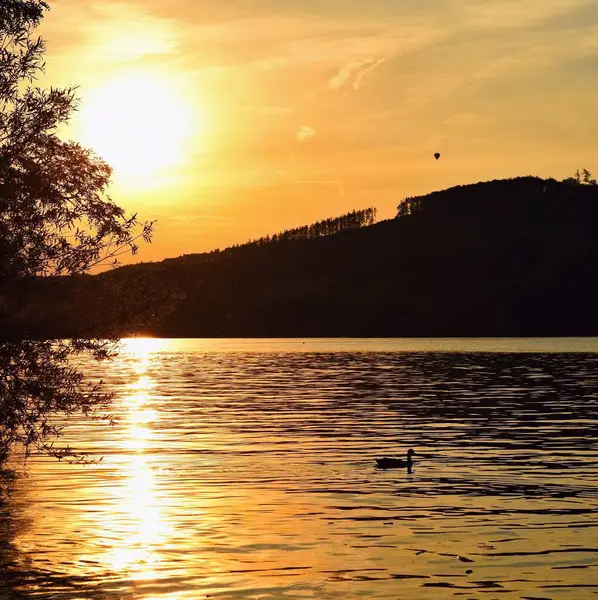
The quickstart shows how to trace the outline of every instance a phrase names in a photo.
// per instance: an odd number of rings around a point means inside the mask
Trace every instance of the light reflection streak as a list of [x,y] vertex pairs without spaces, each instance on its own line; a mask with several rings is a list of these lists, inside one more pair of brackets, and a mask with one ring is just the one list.
[[169,532],[161,511],[161,499],[158,492],[152,463],[151,452],[154,445],[152,425],[159,417],[159,413],[151,407],[152,401],[151,390],[156,386],[148,372],[152,359],[152,354],[160,349],[160,340],[138,338],[125,341],[125,358],[138,378],[128,386],[132,393],[123,399],[124,417],[127,427],[122,442],[123,452],[122,456],[121,479],[125,483],[120,490],[119,515],[115,517],[113,538],[117,540],[110,552],[109,563],[113,570],[127,573],[132,580],[153,580],[159,578],[159,549],[164,543]]

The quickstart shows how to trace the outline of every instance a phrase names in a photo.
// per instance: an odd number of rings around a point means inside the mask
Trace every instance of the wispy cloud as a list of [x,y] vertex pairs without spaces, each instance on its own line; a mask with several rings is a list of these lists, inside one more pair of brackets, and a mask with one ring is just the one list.
[[330,80],[329,85],[330,89],[337,91],[346,86],[350,86],[355,90],[359,90],[365,77],[381,65],[388,57],[383,57],[375,60],[367,60],[356,62],[350,62],[341,67],[337,75]]
[[341,67],[339,71],[330,81],[330,89],[337,91],[344,87],[349,86],[356,90],[360,88],[364,77],[379,67],[386,59],[386,57],[375,60],[365,60],[357,62],[351,62]]
[[49,14],[43,26],[42,33],[49,38],[51,48],[55,46],[64,51],[76,52],[80,59],[113,65],[142,60],[152,56],[173,55],[178,51],[185,29],[177,23],[176,19],[157,16],[142,10],[133,3],[102,0],[94,3],[68,1],[62,4],[57,4]]
[[306,126],[301,126],[297,132],[296,137],[297,141],[301,142],[305,142],[309,140],[314,137],[316,132],[313,128]]

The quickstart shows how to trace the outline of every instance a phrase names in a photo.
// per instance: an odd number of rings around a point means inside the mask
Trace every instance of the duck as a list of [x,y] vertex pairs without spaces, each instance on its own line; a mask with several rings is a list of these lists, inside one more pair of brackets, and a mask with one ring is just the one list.
[[386,457],[380,458],[376,458],[377,467],[382,469],[397,468],[403,468],[407,467],[410,471],[413,463],[412,458],[415,454],[414,449],[409,449],[407,453],[407,457],[406,461],[402,459],[392,458]]

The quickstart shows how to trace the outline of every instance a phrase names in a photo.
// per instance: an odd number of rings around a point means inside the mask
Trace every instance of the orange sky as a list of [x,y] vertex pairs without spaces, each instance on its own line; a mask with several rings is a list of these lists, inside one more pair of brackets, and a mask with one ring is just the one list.
[[[367,206],[376,205],[382,218],[392,216],[402,197],[462,183],[527,174],[563,178],[582,166],[598,172],[598,76],[598,3],[593,0],[325,0],[157,1],[55,0],[40,31],[49,45],[44,85],[79,85],[83,105],[66,135],[93,147],[116,168],[111,195],[121,205],[145,219],[158,219],[153,245],[143,247],[138,260],[153,260],[220,247]],[[443,153],[438,163],[432,158],[435,151]]]

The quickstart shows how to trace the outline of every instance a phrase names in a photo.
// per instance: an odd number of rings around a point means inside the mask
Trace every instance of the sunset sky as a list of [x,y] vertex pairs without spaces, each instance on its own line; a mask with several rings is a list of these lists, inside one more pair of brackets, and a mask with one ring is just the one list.
[[143,248],[138,260],[153,260],[216,248],[372,205],[377,207],[381,218],[393,216],[398,202],[405,196],[463,183],[526,174],[564,178],[581,166],[598,172],[598,2],[591,0],[185,0],[155,1],[54,0],[40,32],[48,42],[46,85],[79,85],[83,105],[65,135],[96,149],[116,169],[111,195],[123,207],[158,222],[153,246]]

